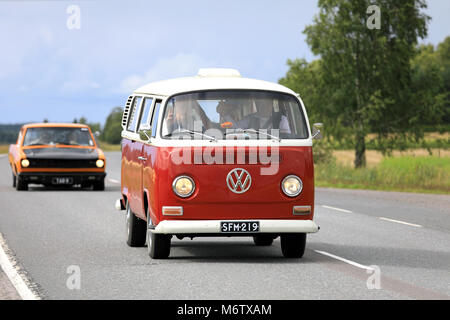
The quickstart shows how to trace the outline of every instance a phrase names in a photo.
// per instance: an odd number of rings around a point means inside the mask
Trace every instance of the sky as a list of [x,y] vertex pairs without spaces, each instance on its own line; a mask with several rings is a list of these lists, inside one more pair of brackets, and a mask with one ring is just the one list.
[[[220,67],[238,69],[244,77],[260,79],[275,82],[286,74],[288,68],[286,64],[287,59],[304,58],[310,61],[315,58],[305,41],[304,28],[313,22],[314,15],[318,13],[317,0],[230,0],[222,1],[204,0],[176,1],[172,0],[156,1],[75,0],[71,1],[51,0],[0,0],[0,123],[23,123],[43,120],[69,122],[76,118],[85,117],[91,122],[104,122],[112,107],[124,105],[127,97],[138,87],[149,82],[183,76],[195,75],[199,68]],[[428,0],[428,15],[432,16],[427,39],[420,41],[436,45],[450,34],[450,0]]]

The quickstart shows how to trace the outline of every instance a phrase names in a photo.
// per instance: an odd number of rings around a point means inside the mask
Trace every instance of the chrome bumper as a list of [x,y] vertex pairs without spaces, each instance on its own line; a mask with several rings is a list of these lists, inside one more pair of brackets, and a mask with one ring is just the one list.
[[[239,222],[239,220],[163,220],[153,229],[148,230],[154,233],[159,234],[217,234],[224,235],[219,228],[222,221],[235,221]],[[247,221],[252,221],[259,222],[260,226],[260,231],[257,233],[271,233],[275,234],[286,233],[316,233],[320,229],[314,221],[310,220],[244,220]],[[245,236],[244,232],[241,236]]]

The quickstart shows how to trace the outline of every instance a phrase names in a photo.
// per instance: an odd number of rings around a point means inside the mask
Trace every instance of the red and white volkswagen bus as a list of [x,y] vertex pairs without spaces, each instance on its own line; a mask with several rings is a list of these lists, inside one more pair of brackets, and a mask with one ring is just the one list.
[[305,108],[298,94],[281,85],[264,81],[243,78],[236,69],[201,69],[197,76],[154,82],[137,89],[128,99],[123,114],[122,127],[121,197],[116,203],[116,209],[127,211],[127,242],[129,246],[143,246],[147,243],[150,257],[156,259],[169,257],[172,238],[252,236],[256,246],[270,246],[277,237],[281,237],[281,247],[283,255],[290,258],[300,258],[304,255],[307,233],[316,233],[319,228],[313,220],[314,212],[314,174],[311,132]]

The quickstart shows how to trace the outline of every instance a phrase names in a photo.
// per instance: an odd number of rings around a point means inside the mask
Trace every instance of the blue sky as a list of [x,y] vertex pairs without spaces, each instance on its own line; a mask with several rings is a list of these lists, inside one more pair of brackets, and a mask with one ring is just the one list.
[[[286,60],[303,57],[310,61],[314,58],[307,45],[302,32],[318,11],[316,1],[308,0],[280,1],[250,0],[205,1],[201,0],[179,1],[118,1],[96,0],[52,1],[0,0],[0,109],[2,116],[0,123],[18,123],[42,120],[46,118],[52,121],[71,121],[82,116],[87,117],[89,121],[104,122],[111,109],[115,106],[123,105],[127,97],[136,87],[152,81],[195,74],[200,67],[227,67],[239,69],[243,76],[277,82],[287,71]],[[429,27],[429,37],[423,42],[437,44],[450,34],[450,0],[428,0],[428,13],[433,19]],[[68,30],[67,25],[68,15],[67,10],[70,5],[77,5],[80,9],[80,29]]]

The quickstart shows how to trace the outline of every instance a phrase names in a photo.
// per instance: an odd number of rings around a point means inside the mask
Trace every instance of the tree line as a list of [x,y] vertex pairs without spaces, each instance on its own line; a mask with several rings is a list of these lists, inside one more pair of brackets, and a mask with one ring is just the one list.
[[121,124],[122,120],[123,108],[121,107],[114,107],[109,114],[106,119],[105,124],[102,128],[100,123],[96,123],[88,122],[86,118],[82,117],[78,119],[74,119],[73,123],[78,123],[87,124],[91,128],[92,132],[99,132],[100,134],[99,139],[104,142],[111,144],[121,144],[121,133],[122,129]]
[[[107,118],[104,126],[102,126],[100,122],[93,122],[89,121],[86,117],[82,116],[82,117],[73,119],[72,123],[77,123],[84,124],[88,125],[93,133],[97,132],[100,134],[99,139],[103,142],[111,144],[120,144],[121,140],[121,120],[123,111],[123,107],[114,107],[111,111]],[[20,128],[26,123],[21,123],[19,124],[0,124],[0,144],[11,144],[16,142]],[[50,121],[47,119],[43,119],[42,122],[47,123]]]

